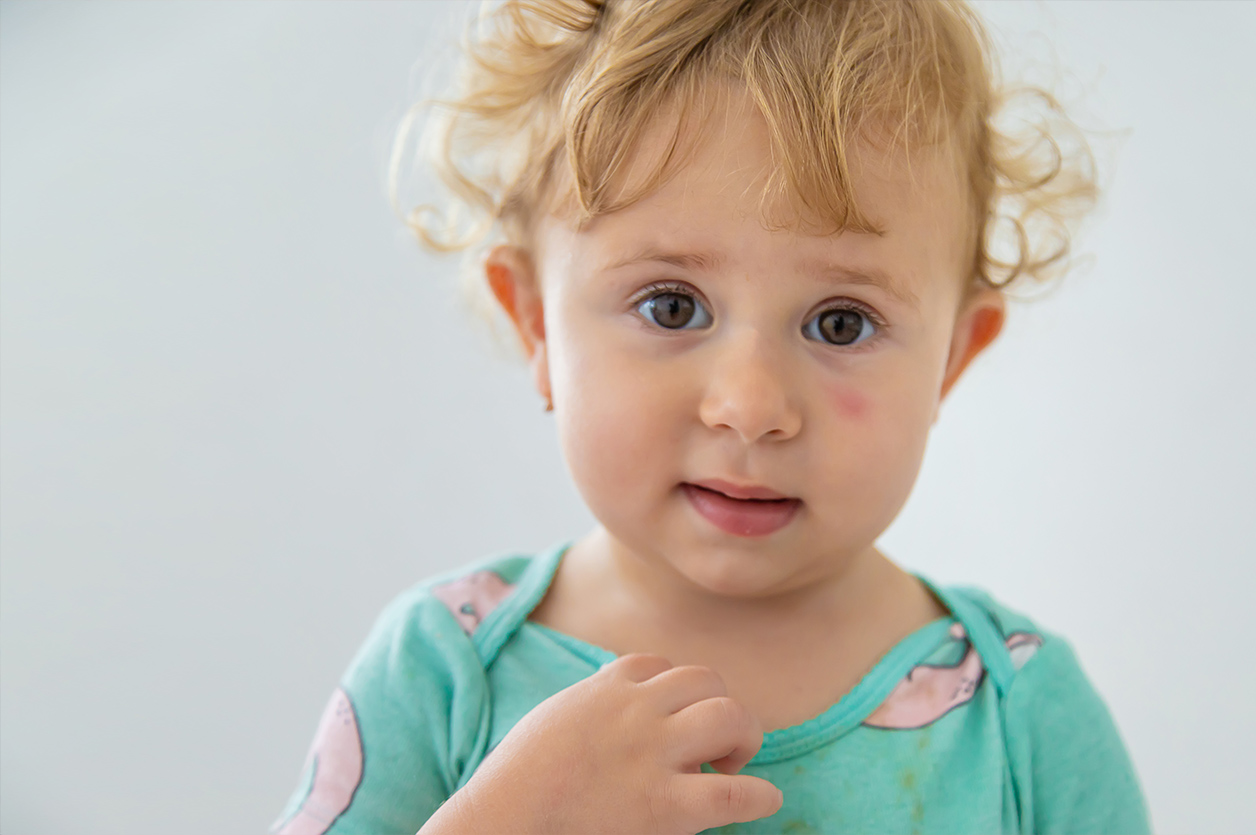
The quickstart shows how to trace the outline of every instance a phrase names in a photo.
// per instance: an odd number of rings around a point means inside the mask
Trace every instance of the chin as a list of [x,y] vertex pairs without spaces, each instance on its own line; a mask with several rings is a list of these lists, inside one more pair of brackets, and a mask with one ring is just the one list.
[[750,599],[770,596],[785,590],[788,586],[788,578],[781,573],[779,564],[764,554],[756,554],[730,549],[696,549],[690,552],[687,560],[682,564],[674,564],[675,569],[697,587],[715,596],[730,598]]

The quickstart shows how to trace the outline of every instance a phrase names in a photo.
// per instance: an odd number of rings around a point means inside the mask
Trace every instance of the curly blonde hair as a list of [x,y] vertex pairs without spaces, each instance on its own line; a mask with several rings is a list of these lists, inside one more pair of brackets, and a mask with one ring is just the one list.
[[[975,12],[963,2],[898,0],[507,0],[483,13],[467,40],[460,89],[454,98],[435,102],[420,148],[453,197],[444,211],[432,204],[415,207],[405,217],[423,244],[435,251],[479,250],[495,228],[510,242],[526,243],[534,219],[560,200],[584,220],[622,208],[656,189],[679,165],[679,119],[669,149],[654,171],[629,192],[611,186],[617,172],[624,170],[645,130],[660,112],[700,113],[710,101],[714,78],[735,80],[751,95],[766,121],[777,166],[771,186],[788,189],[802,213],[831,222],[834,231],[875,229],[855,201],[847,161],[854,144],[870,140],[886,148],[946,143],[966,170],[971,210],[971,287],[1007,288],[1019,280],[1053,278],[1066,263],[1075,224],[1095,203],[1096,187],[1093,157],[1084,136],[1049,93],[1035,88],[1001,89],[990,40]],[[390,178],[394,206],[406,141],[421,111],[415,108],[403,123],[394,148]]]

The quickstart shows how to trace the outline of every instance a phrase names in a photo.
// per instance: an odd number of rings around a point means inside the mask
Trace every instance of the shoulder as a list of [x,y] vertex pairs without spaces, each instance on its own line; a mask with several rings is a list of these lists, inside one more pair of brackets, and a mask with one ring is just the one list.
[[1055,637],[1046,632],[1029,616],[1008,606],[995,598],[986,590],[971,586],[953,586],[945,589],[949,596],[967,601],[982,611],[1005,640],[1017,635],[1027,635],[1036,636],[1044,640]]
[[950,589],[950,594],[971,604],[988,619],[1003,646],[1010,671],[1002,701],[1005,741],[1022,815],[1033,821],[1033,831],[1146,832],[1148,828],[1146,807],[1136,772],[1108,707],[1087,676],[1069,640],[1041,628],[1033,620],[978,589]]
[[367,655],[396,662],[409,655],[439,655],[449,662],[473,663],[481,668],[490,664],[502,642],[517,629],[547,588],[562,549],[553,549],[537,554],[517,554],[496,556],[424,580],[395,597],[379,615],[357,661],[362,662]]
[[[1062,697],[1069,696],[1071,700],[1102,704],[1085,674],[1070,642],[1060,635],[1046,630],[1027,615],[997,600],[985,590],[969,587],[948,588],[949,603],[966,626],[974,620],[983,621],[1004,651],[1005,660],[1009,663],[1011,674],[1004,688],[1009,710],[1037,709],[1060,705]],[[969,617],[965,619],[959,611],[965,606],[970,607]],[[972,633],[982,629],[982,624],[967,630]],[[974,618],[970,612],[978,612],[979,616]]]
[[[357,721],[361,750],[374,753],[375,762],[404,763],[412,773],[428,772],[447,797],[469,777],[470,769],[482,758],[492,697],[487,671],[497,647],[493,634],[509,634],[526,615],[528,597],[540,586],[543,593],[544,571],[553,554],[498,556],[422,581],[394,598],[381,613],[341,680],[345,714]],[[373,784],[380,796],[395,797],[394,787],[377,770]],[[363,779],[371,777],[369,761]]]
[[527,614],[527,596],[545,583],[546,561],[557,554],[500,556],[423,581],[394,598],[382,611],[326,707],[308,756],[302,783],[274,830],[284,833],[416,831],[435,809],[464,783],[485,754],[491,697],[486,672],[494,629],[509,632],[512,624]]
[[[987,628],[993,640],[987,639],[987,646],[997,646],[1000,652],[993,652],[987,648],[982,654],[988,668],[997,667],[999,661],[1006,665],[1006,680],[1001,688],[1009,701],[1009,708],[1021,708],[1043,700],[1056,705],[1067,690],[1074,698],[1102,705],[1070,642],[1059,634],[1045,629],[1034,619],[994,598],[989,592],[975,587],[953,587],[946,590],[947,600],[971,634]],[[979,635],[970,634],[970,640],[979,645]],[[969,608],[968,618],[960,614],[963,607]],[[984,658],[995,654],[1001,655],[1000,659]]]
[[1089,692],[1093,692],[1070,642],[1065,637],[1043,628],[1034,619],[994,598],[988,591],[974,587],[954,587],[947,589],[952,605],[960,599],[977,611],[990,626],[1005,651],[1013,675],[1007,684],[1008,696],[1014,688],[1019,697],[1024,698],[1026,691],[1049,683],[1062,684],[1066,682]]
[[409,596],[434,610],[447,612],[465,635],[473,638],[482,626],[502,605],[518,593],[539,557],[531,555],[513,555],[496,557],[426,580],[410,591]]
[[1045,649],[1063,642],[1061,638],[1043,629],[1028,616],[1000,602],[982,589],[965,586],[941,587],[925,582],[951,613],[957,623],[955,628],[980,656],[983,666],[1001,697],[1006,696],[1013,682],[1020,677],[1021,670]]

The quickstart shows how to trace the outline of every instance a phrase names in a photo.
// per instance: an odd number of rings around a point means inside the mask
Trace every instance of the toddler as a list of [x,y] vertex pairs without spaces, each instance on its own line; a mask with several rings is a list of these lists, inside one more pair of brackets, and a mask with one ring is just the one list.
[[1038,94],[1038,131],[1018,138],[996,119],[1008,97],[995,86],[990,50],[976,15],[961,3],[888,0],[509,0],[493,10],[472,41],[461,90],[432,125],[437,168],[459,205],[480,218],[468,228],[429,211],[412,217],[418,235],[436,250],[476,248],[491,229],[500,237],[482,256],[477,280],[511,321],[578,488],[599,523],[588,535],[542,553],[505,556],[420,584],[387,607],[325,710],[299,788],[272,831],[286,835],[326,833],[1145,832],[1149,824],[1136,776],[1111,718],[1065,641],[975,589],[941,587],[897,567],[875,545],[908,498],[942,399],[1001,329],[1009,285],[1045,276],[1067,258],[1070,222],[1093,202],[1090,155],[1051,97]]

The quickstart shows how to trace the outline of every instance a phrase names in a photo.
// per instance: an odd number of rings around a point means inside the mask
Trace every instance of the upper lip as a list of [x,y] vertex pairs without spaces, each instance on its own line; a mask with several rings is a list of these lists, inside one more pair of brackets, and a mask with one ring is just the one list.
[[736,484],[718,479],[706,479],[701,481],[688,482],[695,486],[721,493],[732,498],[741,499],[778,500],[792,498],[767,488],[753,485],[745,486]]

